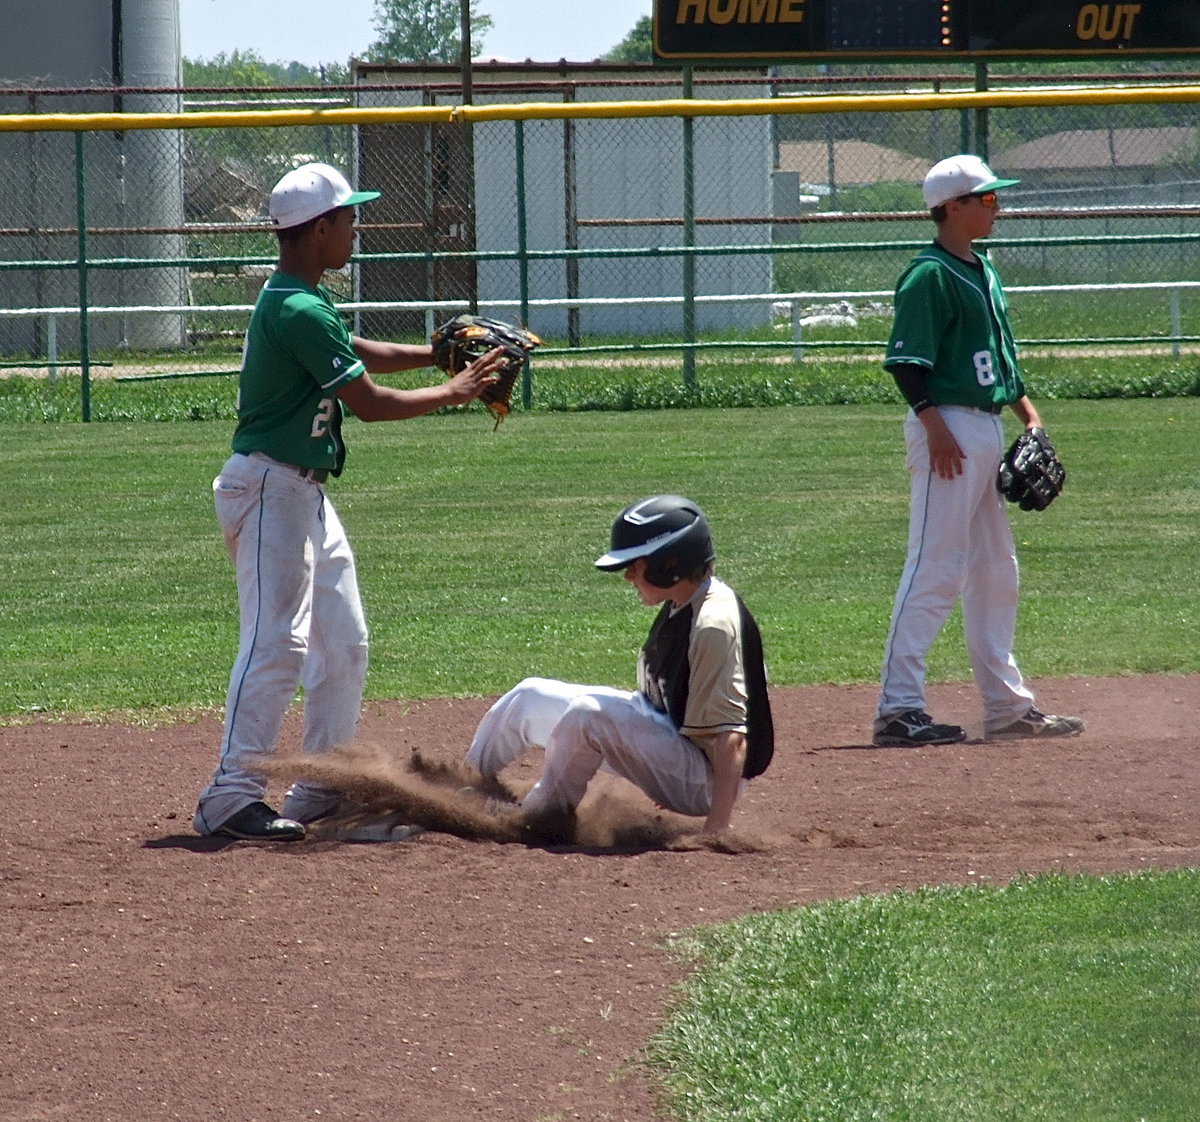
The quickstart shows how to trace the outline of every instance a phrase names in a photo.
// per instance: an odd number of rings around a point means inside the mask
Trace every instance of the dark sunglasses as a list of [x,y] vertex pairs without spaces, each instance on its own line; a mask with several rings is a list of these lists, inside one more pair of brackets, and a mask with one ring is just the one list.
[[998,197],[996,192],[992,191],[982,193],[959,196],[960,200],[974,199],[979,201],[981,205],[988,209],[995,209],[998,205]]

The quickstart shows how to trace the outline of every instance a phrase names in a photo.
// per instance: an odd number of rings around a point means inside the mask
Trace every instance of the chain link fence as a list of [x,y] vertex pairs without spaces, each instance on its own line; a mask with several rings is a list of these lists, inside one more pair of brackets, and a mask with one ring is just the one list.
[[[903,263],[933,235],[918,186],[930,163],[957,150],[984,152],[997,173],[1023,180],[1006,194],[992,249],[1010,290],[1019,337],[1029,345],[1142,346],[1170,356],[1200,339],[1197,275],[1200,157],[1191,74],[1122,75],[1127,89],[1152,78],[1179,90],[1137,103],[1103,104],[1086,96],[1112,77],[1057,74],[1052,87],[1078,89],[1079,104],[874,111],[870,99],[895,93],[945,95],[982,86],[978,75],[792,75],[762,70],[683,76],[651,68],[480,66],[472,103],[498,118],[477,120],[441,111],[462,103],[454,69],[358,65],[353,87],[258,90],[0,90],[0,156],[9,172],[0,186],[0,362],[10,370],[45,374],[85,366],[124,377],[235,371],[249,308],[275,257],[275,241],[263,218],[268,189],[283,171],[311,158],[335,163],[384,197],[362,210],[356,261],[331,282],[364,334],[411,340],[425,337],[433,323],[464,307],[524,319],[547,340],[538,369],[591,356],[654,347],[729,363],[766,353],[788,362],[826,348],[877,354],[887,333],[890,292]],[[206,114],[155,128],[64,127],[65,113]],[[660,103],[688,97],[716,105],[738,99],[775,99],[780,112],[678,114]],[[829,94],[857,100],[840,112],[796,111]],[[380,120],[378,110],[430,110],[430,119]],[[560,116],[590,104],[602,102],[604,115]],[[501,107],[534,103],[545,111],[506,115]],[[990,77],[993,95],[1018,83]],[[218,112],[221,127],[191,127]]]

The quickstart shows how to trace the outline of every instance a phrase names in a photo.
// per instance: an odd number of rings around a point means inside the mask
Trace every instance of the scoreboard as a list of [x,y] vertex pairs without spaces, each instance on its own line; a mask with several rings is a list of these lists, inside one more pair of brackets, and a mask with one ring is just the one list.
[[1046,55],[1062,57],[1115,54],[1178,55],[1200,51],[1200,0],[1145,0],[1121,3],[1085,3],[1080,0],[654,0],[653,23],[655,55],[661,60],[730,59],[773,61],[796,59],[955,57],[979,59]]

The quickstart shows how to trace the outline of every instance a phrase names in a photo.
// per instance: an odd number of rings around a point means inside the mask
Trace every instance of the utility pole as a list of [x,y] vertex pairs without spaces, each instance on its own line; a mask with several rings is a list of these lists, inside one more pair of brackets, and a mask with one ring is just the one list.
[[463,104],[471,104],[473,97],[471,25],[470,20],[470,12],[471,0],[460,0],[460,37],[461,41],[460,62],[462,97]]

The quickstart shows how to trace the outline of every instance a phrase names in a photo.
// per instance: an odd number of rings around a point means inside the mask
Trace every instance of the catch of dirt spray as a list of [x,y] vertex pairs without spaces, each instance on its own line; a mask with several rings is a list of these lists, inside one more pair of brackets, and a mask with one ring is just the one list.
[[380,821],[409,824],[471,840],[533,845],[566,844],[580,847],[623,850],[654,849],[683,850],[705,848],[727,853],[751,852],[760,848],[750,840],[725,833],[717,837],[699,835],[693,822],[657,812],[638,791],[626,793],[618,788],[591,791],[573,816],[556,823],[528,822],[520,806],[520,795],[500,779],[488,779],[469,766],[434,762],[418,751],[399,761],[379,745],[359,743],[316,755],[270,759],[262,764],[263,773],[286,782],[306,781],[341,793],[346,807],[332,826],[345,827]]

